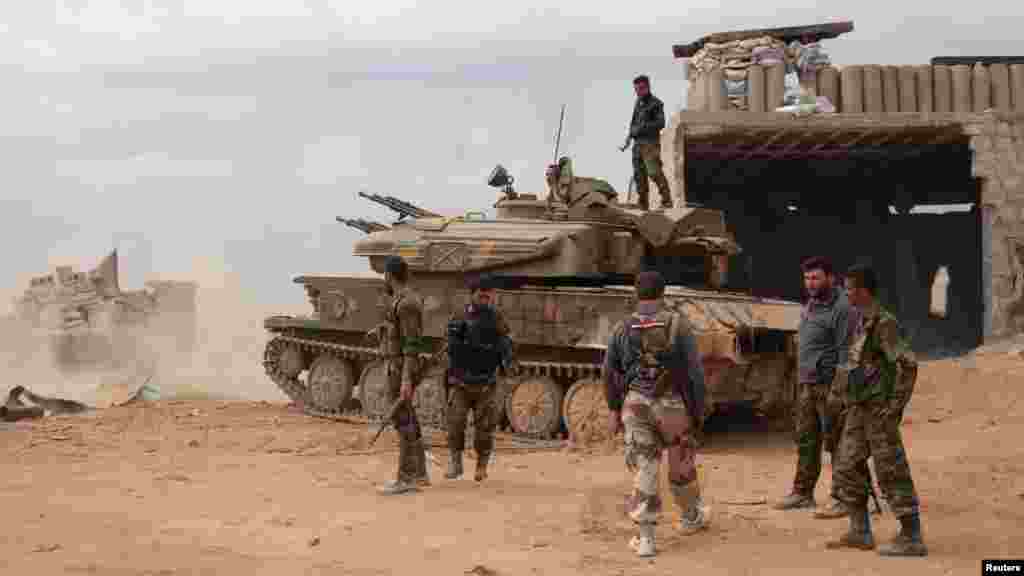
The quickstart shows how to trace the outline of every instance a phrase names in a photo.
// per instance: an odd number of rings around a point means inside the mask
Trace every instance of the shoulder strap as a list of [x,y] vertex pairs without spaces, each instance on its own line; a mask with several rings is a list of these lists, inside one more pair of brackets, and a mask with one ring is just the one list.
[[398,307],[404,298],[405,294],[403,291],[402,293],[398,294],[394,301],[392,305],[392,314],[394,318],[398,319]]

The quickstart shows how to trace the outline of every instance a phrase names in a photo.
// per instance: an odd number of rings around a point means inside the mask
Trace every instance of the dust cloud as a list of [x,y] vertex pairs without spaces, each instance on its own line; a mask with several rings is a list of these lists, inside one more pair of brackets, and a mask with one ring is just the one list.
[[[211,398],[281,402],[287,399],[263,373],[262,356],[267,337],[261,323],[267,315],[306,313],[308,306],[298,285],[295,301],[285,306],[261,305],[225,263],[214,258],[203,257],[194,259],[190,270],[180,273],[162,273],[146,280],[192,282],[196,284],[195,315],[179,311],[164,311],[151,319],[145,327],[120,327],[112,345],[114,365],[98,370],[61,371],[57,368],[46,329],[33,328],[10,317],[0,319],[0,376],[4,392],[20,384],[39,394],[54,395],[101,407],[124,400],[145,383],[162,398]],[[89,353],[103,354],[103,350],[89,349]],[[78,343],[79,349],[90,344]]]
[[285,397],[265,375],[262,364],[264,347],[267,339],[263,326],[264,317],[273,314],[306,312],[305,296],[296,285],[296,303],[285,308],[258,304],[252,292],[244,287],[239,277],[222,262],[213,258],[195,258],[188,274],[166,275],[166,279],[193,281],[197,284],[195,327],[195,344],[192,350],[181,350],[182,346],[176,346],[176,335],[187,329],[188,320],[165,314],[161,319],[166,329],[161,331],[160,340],[149,349],[158,359],[155,377],[162,397],[215,397],[233,399],[284,401]]

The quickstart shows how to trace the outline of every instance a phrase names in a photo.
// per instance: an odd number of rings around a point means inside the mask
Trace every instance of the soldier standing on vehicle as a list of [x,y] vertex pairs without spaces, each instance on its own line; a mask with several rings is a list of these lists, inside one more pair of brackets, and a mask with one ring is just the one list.
[[417,490],[419,486],[429,485],[421,429],[413,407],[413,394],[420,377],[420,353],[428,351],[423,338],[423,307],[421,297],[408,283],[408,264],[399,256],[390,256],[385,263],[385,287],[392,299],[386,314],[386,337],[378,337],[387,363],[388,401],[393,404],[400,398],[403,402],[394,415],[393,424],[399,436],[399,455],[396,479],[388,482],[378,489],[382,494],[391,495]]
[[450,320],[447,331],[449,366],[446,377],[448,402],[447,423],[450,455],[446,479],[460,478],[463,473],[463,454],[468,413],[472,409],[474,417],[474,445],[477,455],[477,465],[474,478],[478,483],[487,477],[487,467],[494,443],[494,433],[499,415],[497,404],[497,372],[499,368],[507,372],[515,369],[509,328],[500,311],[495,305],[495,288],[490,277],[486,275],[470,279],[467,286],[471,294],[471,301],[459,315]]
[[[837,459],[836,440],[842,428],[842,412],[836,409],[836,402],[829,402],[829,395],[838,364],[845,363],[852,329],[850,307],[846,294],[835,286],[832,263],[824,257],[808,258],[802,265],[803,278],[808,300],[802,311],[799,332],[798,398],[795,413],[795,439],[797,446],[797,463],[792,492],[775,505],[775,509],[784,510],[815,507],[814,490],[820,476],[822,465],[822,447],[832,453],[833,466]],[[836,518],[846,516],[846,511],[837,495],[837,487],[833,481],[831,504],[815,514],[819,518]]]
[[878,547],[879,554],[885,556],[926,556],[927,550],[922,538],[919,514],[919,502],[899,429],[904,409],[911,397],[916,381],[917,363],[905,340],[900,337],[898,320],[877,301],[878,284],[874,269],[868,266],[854,266],[845,273],[849,301],[860,313],[846,365],[840,367],[841,396],[846,403],[847,413],[840,442],[841,458],[834,471],[839,496],[849,510],[850,525],[847,533],[826,545],[829,549],[844,548],[872,549],[874,544],[867,507],[869,474],[868,458],[873,457],[880,486],[889,506],[900,522],[900,532],[892,542]]
[[703,423],[704,373],[690,324],[681,314],[665,307],[662,299],[665,287],[664,279],[658,272],[648,271],[638,275],[635,286],[637,303],[636,311],[616,326],[608,342],[604,370],[606,397],[610,413],[609,425],[612,438],[624,424],[627,467],[635,474],[634,487],[628,508],[629,518],[639,526],[639,535],[631,540],[630,547],[640,556],[656,555],[654,532],[661,508],[659,493],[659,467],[663,451],[668,450],[669,485],[676,505],[681,513],[681,526],[685,533],[705,528],[707,511],[703,504],[695,463],[697,442],[695,436]]
[[632,159],[634,179],[636,185],[639,204],[645,210],[649,210],[649,179],[654,180],[661,198],[662,209],[672,208],[673,204],[668,181],[663,172],[661,156],[660,134],[666,123],[663,102],[650,92],[650,79],[645,75],[639,75],[633,81],[635,93],[637,97],[631,118],[629,135],[623,145],[622,150],[633,140]]

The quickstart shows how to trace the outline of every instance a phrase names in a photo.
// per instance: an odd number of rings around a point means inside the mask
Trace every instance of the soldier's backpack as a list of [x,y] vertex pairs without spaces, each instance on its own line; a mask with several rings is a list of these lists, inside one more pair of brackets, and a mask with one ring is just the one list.
[[625,322],[626,338],[629,344],[628,365],[625,378],[629,388],[647,396],[659,397],[670,390],[669,374],[672,344],[672,336],[676,320],[676,314],[670,311],[663,310],[653,315],[632,314]]

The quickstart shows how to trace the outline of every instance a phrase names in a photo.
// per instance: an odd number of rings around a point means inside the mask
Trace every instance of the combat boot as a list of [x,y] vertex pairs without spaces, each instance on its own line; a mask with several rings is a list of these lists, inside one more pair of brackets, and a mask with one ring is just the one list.
[[683,486],[671,485],[675,507],[678,513],[678,522],[676,526],[681,533],[689,535],[706,528],[709,510],[705,505],[700,493],[699,481],[695,480]]
[[427,454],[422,438],[413,443],[412,448],[412,459],[415,466],[413,470],[416,485],[420,487],[429,487],[431,484],[427,462]]
[[449,457],[448,466],[446,474],[446,479],[455,479],[460,478],[463,474],[463,456],[462,451],[451,451]]
[[411,470],[416,466],[412,460],[416,457],[412,452],[413,444],[400,438],[399,443],[398,472],[395,479],[388,482],[378,488],[378,492],[382,495],[396,495],[418,490],[418,485]]
[[652,557],[656,555],[655,536],[655,525],[649,523],[639,524],[640,532],[639,536],[634,536],[629,543],[630,548],[640,557]]
[[839,500],[833,497],[826,506],[814,512],[814,518],[821,519],[833,519],[845,517],[849,514],[846,505]]
[[900,518],[901,525],[900,532],[892,541],[878,547],[878,554],[882,556],[916,556],[920,557],[927,556],[928,552],[921,536],[921,532],[919,515],[913,514]]
[[378,488],[378,492],[382,495],[396,495],[420,490],[416,482],[401,478],[399,478],[387,482]]
[[814,508],[816,504],[813,495],[799,493],[795,490],[772,507],[777,510],[788,510],[806,508]]
[[487,468],[489,457],[489,453],[479,454],[474,477],[475,482],[481,482],[486,479],[488,475]]
[[848,532],[843,535],[838,539],[829,541],[825,544],[827,549],[836,549],[851,548],[863,550],[870,550],[875,548],[873,537],[870,524],[870,517],[866,506],[863,508],[849,508],[850,512],[849,516],[850,522]]

